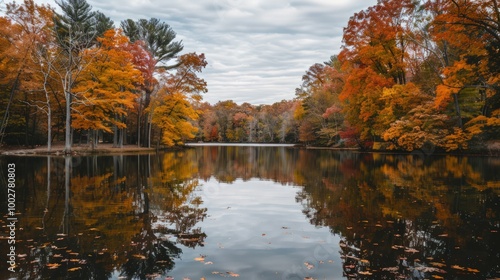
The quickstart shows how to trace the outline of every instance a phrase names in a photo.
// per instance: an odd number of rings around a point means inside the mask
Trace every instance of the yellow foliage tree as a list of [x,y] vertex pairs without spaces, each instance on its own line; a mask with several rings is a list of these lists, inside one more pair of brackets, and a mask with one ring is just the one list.
[[162,87],[152,99],[152,104],[149,109],[152,113],[152,117],[151,122],[161,130],[161,137],[162,143],[168,146],[181,145],[188,139],[193,139],[198,129],[193,122],[199,118],[199,112],[194,108],[193,104],[202,100],[201,94],[207,92],[207,83],[196,75],[207,65],[204,54],[189,53],[180,56],[178,60],[181,65],[176,69],[175,73],[170,73],[163,78],[164,83]]
[[195,134],[198,130],[191,121],[197,120],[199,115],[184,94],[176,92],[172,93],[168,93],[164,87],[153,100],[153,105],[150,107],[154,109],[152,116],[152,122],[161,129],[162,143],[168,146],[181,145],[185,140],[194,138]]
[[112,128],[119,129],[124,129],[126,126],[124,119],[128,112],[133,107],[135,100],[135,96],[133,91],[138,84],[142,83],[142,79],[141,72],[133,67],[132,60],[132,55],[128,52],[126,47],[129,43],[129,39],[121,31],[112,29],[105,32],[104,37],[98,39],[100,46],[96,49],[90,49],[85,52],[85,59],[93,61],[82,74],[85,79],[73,90],[81,93],[73,112],[73,127],[77,129],[82,129],[96,131],[101,130],[107,132],[112,132]]

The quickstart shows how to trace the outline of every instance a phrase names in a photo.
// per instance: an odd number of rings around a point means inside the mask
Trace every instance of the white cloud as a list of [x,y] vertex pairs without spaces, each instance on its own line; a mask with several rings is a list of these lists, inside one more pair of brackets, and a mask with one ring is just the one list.
[[[207,81],[209,90],[203,99],[211,103],[223,100],[231,99],[238,103],[247,102],[254,104],[270,104],[277,101],[294,98],[295,88],[300,85],[302,75],[312,64],[328,60],[331,55],[339,53],[343,29],[347,24],[349,17],[363,9],[375,4],[377,0],[200,0],[196,1],[174,0],[167,1],[155,0],[111,0],[107,1],[87,0],[89,4],[114,20],[117,27],[124,19],[158,18],[170,25],[177,34],[178,39],[183,39],[184,52],[192,52],[205,53],[209,65],[201,76]],[[55,1],[35,0],[39,3],[49,3],[56,7]]]

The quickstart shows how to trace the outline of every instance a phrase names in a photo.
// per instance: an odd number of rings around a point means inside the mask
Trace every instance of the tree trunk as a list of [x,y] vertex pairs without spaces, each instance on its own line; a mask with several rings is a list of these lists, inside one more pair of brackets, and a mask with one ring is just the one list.
[[119,148],[123,148],[124,142],[125,129],[120,129],[119,131],[118,146]]
[[64,153],[67,154],[71,153],[72,144],[71,141],[72,140],[71,133],[71,104],[72,100],[70,92],[66,91],[65,95],[66,99],[66,109],[65,130],[65,144]]
[[458,117],[458,126],[461,128],[463,128],[463,126],[461,114],[459,102],[458,98],[458,94],[453,94],[454,104],[455,109],[457,117]]
[[47,135],[47,151],[50,152],[51,150],[52,135],[51,128],[52,124],[51,120],[52,114],[50,106],[50,102],[48,105],[47,118],[48,116],[47,124],[48,128]]
[[119,131],[116,125],[113,125],[113,147],[117,147],[118,145],[118,135]]

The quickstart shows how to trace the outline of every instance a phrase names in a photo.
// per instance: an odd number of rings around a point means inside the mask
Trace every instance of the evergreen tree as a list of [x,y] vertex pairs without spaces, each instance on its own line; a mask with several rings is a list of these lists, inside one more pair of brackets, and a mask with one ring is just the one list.
[[[170,60],[176,58],[177,54],[183,50],[182,41],[175,41],[176,34],[169,25],[155,18],[151,18],[150,20],[142,19],[135,21],[129,19],[121,23],[121,27],[132,42],[139,40],[143,41],[147,49],[156,60],[157,64],[166,63]],[[178,67],[180,64],[170,65],[171,66],[161,65],[160,67],[166,70]]]

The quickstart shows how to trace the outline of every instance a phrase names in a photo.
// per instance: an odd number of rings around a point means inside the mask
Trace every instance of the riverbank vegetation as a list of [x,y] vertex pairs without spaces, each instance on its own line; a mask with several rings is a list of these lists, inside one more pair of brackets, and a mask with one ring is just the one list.
[[100,141],[113,142],[115,146],[134,143],[140,146],[177,145],[187,141],[222,142],[279,142],[334,147],[358,147],[370,149],[446,151],[485,150],[497,144],[500,137],[500,19],[497,1],[441,1],[379,0],[377,4],[353,15],[344,29],[342,50],[325,62],[313,64],[305,73],[293,100],[285,100],[268,105],[240,104],[227,100],[212,104],[202,102],[202,94],[207,92],[207,82],[197,76],[207,64],[204,54],[182,54],[183,43],[175,40],[175,33],[167,24],[155,19],[125,20],[116,29],[112,21],[101,12],[95,11],[83,0],[60,1],[61,14],[54,12],[53,8],[27,0],[22,4],[7,4],[0,25],[0,94],[2,120],[0,134],[2,144],[33,145],[64,141],[66,151],[70,151],[73,143],[87,143],[95,147]]
[[303,84],[296,90],[296,98],[292,101],[284,101],[269,105],[253,107],[248,104],[238,106],[230,101],[204,107],[200,123],[202,134],[198,137],[205,141],[255,141],[298,142],[322,146],[355,146],[378,149],[461,151],[469,149],[485,150],[493,146],[500,134],[500,61],[499,57],[500,47],[500,10],[496,1],[406,1],[382,0],[374,6],[353,15],[344,30],[342,51],[325,62],[312,65],[302,77]]

